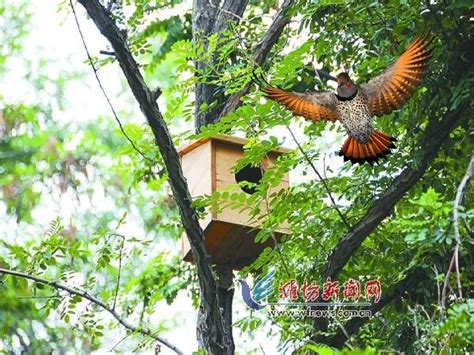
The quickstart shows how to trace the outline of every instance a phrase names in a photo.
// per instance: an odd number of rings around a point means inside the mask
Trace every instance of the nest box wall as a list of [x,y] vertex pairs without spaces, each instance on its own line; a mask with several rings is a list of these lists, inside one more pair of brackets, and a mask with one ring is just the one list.
[[[212,138],[196,140],[179,149],[183,171],[192,197],[208,195],[229,185],[235,185],[237,189],[241,189],[236,184],[242,180],[258,183],[262,176],[260,168],[246,167],[236,174],[231,170],[244,155],[243,146],[248,143],[246,139],[231,136],[217,135]],[[200,224],[204,232],[205,242],[213,264],[239,269],[253,262],[265,247],[273,246],[273,241],[269,240],[265,243],[255,243],[254,239],[259,230],[255,222],[251,223],[249,214],[228,207],[221,210],[208,213],[205,218],[200,220]],[[184,261],[192,261],[191,249],[186,235],[182,235],[182,249]],[[282,154],[291,150],[281,148],[268,154],[269,166]],[[286,173],[280,184],[270,191],[274,192],[289,187],[289,177]],[[286,225],[282,225],[276,232],[280,236],[286,233]],[[252,188],[241,188],[247,193],[253,193]]]

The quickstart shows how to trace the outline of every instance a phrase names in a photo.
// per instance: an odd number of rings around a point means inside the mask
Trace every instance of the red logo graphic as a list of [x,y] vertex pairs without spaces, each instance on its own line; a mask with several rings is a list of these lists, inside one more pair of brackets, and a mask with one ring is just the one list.
[[323,285],[323,287],[322,300],[327,301],[332,298],[336,301],[338,301],[339,295],[339,281],[331,281],[331,277],[328,277],[326,281]]
[[301,287],[302,296],[304,301],[307,302],[312,302],[317,300],[319,296],[319,285],[315,283],[309,284],[309,286],[305,279],[305,281]]
[[343,293],[345,301],[349,301],[348,300],[356,302],[359,300],[361,293],[361,286],[360,282],[353,279],[350,279],[344,283],[344,288]]
[[295,279],[291,279],[286,282],[280,285],[279,289],[280,293],[280,298],[283,298],[288,299],[292,301],[296,300],[298,297],[298,285]]
[[371,281],[367,281],[365,284],[365,297],[368,302],[371,298],[375,298],[373,303],[378,303],[380,300],[382,292],[380,280],[372,280]]
[[[320,287],[316,282],[309,283],[305,280],[300,287],[294,278],[280,284],[279,289],[279,298],[287,299],[291,301],[297,300],[300,291],[304,302],[315,302],[321,297],[322,301],[327,301],[332,300],[335,302],[339,302],[339,296],[340,288],[338,279],[333,281],[328,277],[322,286],[322,293],[320,293]],[[378,279],[365,281],[364,294],[362,289],[361,282],[351,278],[344,283],[342,291],[343,301],[348,302],[359,302],[360,297],[364,295],[366,301],[376,303],[380,301],[382,293],[382,289],[380,281]]]

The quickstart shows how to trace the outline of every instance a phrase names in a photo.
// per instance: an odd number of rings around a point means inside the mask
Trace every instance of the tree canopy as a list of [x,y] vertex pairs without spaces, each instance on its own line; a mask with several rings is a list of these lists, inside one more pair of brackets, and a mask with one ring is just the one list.
[[[472,40],[472,4],[468,1],[273,1],[192,1],[97,0],[59,1],[56,6],[65,23],[56,30],[80,49],[79,67],[58,66],[56,76],[47,74],[56,65],[46,51],[33,53],[25,44],[34,31],[42,31],[36,21],[39,6],[26,1],[0,0],[0,25],[3,29],[0,71],[3,82],[0,103],[0,353],[79,352],[172,352],[234,353],[256,353],[376,353],[381,351],[417,353],[468,353],[474,341],[472,286],[473,198],[470,182],[474,167],[471,93],[474,80]],[[264,97],[251,79],[260,74],[273,85],[296,91],[335,89],[323,74],[347,71],[359,82],[365,82],[391,64],[415,37],[428,32],[433,36],[433,57],[424,81],[403,108],[375,120],[376,127],[398,138],[396,151],[376,166],[344,164],[337,152],[345,137],[340,123],[305,121]],[[373,317],[345,319],[296,317],[267,310],[252,311],[242,306],[239,278],[254,284],[270,273],[274,287],[265,302],[278,302],[280,286],[291,279],[299,285],[335,280],[380,281],[383,290],[380,301],[369,306]],[[210,138],[218,134],[247,136],[244,156],[235,167],[236,171],[250,164],[259,167],[273,149],[291,147],[264,174],[253,195],[231,189],[192,199],[175,149],[190,139]],[[272,242],[251,265],[235,273],[233,321],[226,319],[217,269],[208,260],[198,219],[217,206],[248,212],[259,225],[255,243]],[[73,90],[83,94],[91,86],[104,98],[89,104],[94,117],[82,120]],[[183,326],[191,321],[180,309],[193,306],[192,323],[198,323],[198,343],[181,338]],[[182,261],[180,238],[187,233],[196,264]],[[291,171],[291,187],[274,194],[270,191]],[[289,225],[289,235],[277,242],[274,233],[283,222]],[[14,100],[7,90],[26,93]]]

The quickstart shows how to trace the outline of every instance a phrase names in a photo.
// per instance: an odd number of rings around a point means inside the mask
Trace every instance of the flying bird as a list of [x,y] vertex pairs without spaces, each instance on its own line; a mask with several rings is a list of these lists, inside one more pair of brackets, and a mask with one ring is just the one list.
[[277,87],[273,87],[264,80],[255,78],[267,98],[277,101],[297,116],[301,116],[309,120],[318,121],[323,120],[334,121],[339,120],[349,135],[338,154],[344,157],[344,161],[350,160],[352,164],[358,163],[362,165],[365,161],[372,164],[390,153],[394,145],[395,138],[375,129],[372,124],[373,117],[387,114],[401,107],[412,95],[415,89],[421,81],[428,66],[432,51],[430,46],[433,39],[429,34],[422,37],[415,37],[399,58],[384,70],[381,74],[362,84],[357,84],[353,82],[348,73],[344,72],[331,79],[337,81],[337,92],[325,91],[319,91],[302,93],[286,91]]

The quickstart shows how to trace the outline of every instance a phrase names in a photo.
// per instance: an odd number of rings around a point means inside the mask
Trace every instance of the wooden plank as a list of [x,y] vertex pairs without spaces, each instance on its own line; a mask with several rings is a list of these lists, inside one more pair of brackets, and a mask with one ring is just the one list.
[[[255,239],[257,231],[245,226],[213,221],[205,231],[206,239],[206,246],[211,258],[212,264],[226,266],[235,270],[239,270],[246,266],[250,265],[260,254],[265,247],[274,247],[274,241],[270,238],[264,243],[255,243]],[[190,247],[184,255],[184,261],[193,262],[192,253]],[[282,233],[276,233],[277,240],[281,239]]]
[[[232,259],[233,259],[236,249],[235,250],[236,245],[242,237],[239,233],[237,226],[229,223],[216,222],[214,225],[219,224],[224,224],[231,227],[220,241],[218,248],[214,251],[213,256],[213,260],[215,264],[231,266],[233,267]],[[214,239],[220,233],[217,229],[213,231]]]
[[[203,144],[188,152],[189,153],[181,157],[182,169],[187,182],[190,193],[192,197],[200,196],[212,193],[212,180],[211,157],[211,144],[210,143]],[[190,250],[190,245],[187,237],[184,233],[181,238],[181,248],[182,254],[185,260],[189,260]],[[212,219],[212,214],[210,213],[203,218],[199,220],[200,225],[205,231]]]
[[[211,190],[212,192],[216,191],[216,183],[217,185],[216,176],[217,172],[216,161],[217,160],[216,153],[217,148],[214,142],[211,142]],[[215,210],[211,209],[212,217],[214,219],[216,219],[217,213]]]
[[206,245],[208,250],[211,255],[215,257],[215,255],[219,254],[220,247],[224,240],[227,239],[229,235],[232,231],[233,227],[232,224],[215,222],[210,227],[206,229]]
[[[216,190],[220,190],[232,185],[236,185],[230,192],[241,192],[242,190],[238,186],[232,169],[243,155],[243,151],[238,147],[233,146],[220,143],[215,143],[216,151]],[[241,212],[237,209],[233,209],[228,207],[219,212],[214,215],[214,219],[217,220],[240,225],[253,227],[257,227],[259,223],[256,220],[251,222],[250,213],[246,211]],[[279,186],[270,189],[270,194],[289,187],[288,174],[285,175]],[[277,230],[284,233],[288,230],[288,224],[286,222]],[[270,157],[269,166],[271,166],[276,158],[280,154],[271,154]],[[262,211],[265,211],[266,205],[263,203],[261,207]]]
[[[265,243],[255,243],[255,237],[257,233],[253,231],[249,233],[247,238],[245,238],[245,242],[241,244],[240,248],[233,254],[237,257],[233,260],[233,264],[236,270],[239,270],[255,261],[257,258],[265,248],[269,247],[274,248],[274,243],[273,239],[269,238]],[[276,236],[277,241],[281,240],[282,234],[276,233],[275,238]],[[241,227],[244,230],[248,229],[245,227]]]
[[[224,136],[219,135],[210,139],[203,139],[195,141],[180,149],[183,172],[187,180],[192,197],[200,196],[233,185],[234,191],[241,192],[232,169],[243,155],[242,145],[246,144],[247,140],[238,137]],[[250,212],[240,212],[229,207],[220,212],[212,212],[200,221],[205,237],[205,243],[213,264],[223,265],[239,269],[253,262],[263,249],[274,242],[268,241],[264,244],[256,244],[254,240],[257,233],[258,221],[250,221]],[[187,237],[183,233],[182,240],[182,249],[184,260],[192,261],[192,253]],[[289,177],[286,173],[279,186],[271,189],[270,193],[276,192],[289,187]],[[281,153],[271,151],[268,163],[270,167]],[[286,222],[275,232],[279,235],[288,231],[288,226]],[[266,207],[264,202],[261,207],[264,212]]]
[[[211,140],[218,142],[225,143],[231,145],[235,145],[241,147],[247,144],[248,140],[244,138],[234,136],[218,134],[210,138],[203,138],[191,141],[178,148],[178,155],[182,156],[198,147],[203,144]],[[276,149],[275,148],[275,152],[282,153],[288,153],[293,151],[287,148],[280,147]]]
[[[228,244],[229,241],[232,240],[231,235],[234,228],[234,225],[228,223],[216,222],[211,222],[204,230],[205,240],[205,244],[208,251],[211,257],[211,261],[215,264],[217,260],[221,260],[218,255],[222,256],[229,252],[226,248],[222,249],[221,244]],[[190,246],[189,242],[182,244],[183,250],[183,259],[187,261],[192,261],[192,255]],[[186,235],[183,233],[182,240],[183,236],[187,242]]]
[[200,196],[212,193],[212,179],[211,144],[207,143],[200,146],[181,157],[183,173],[187,180],[188,186],[192,197]]
[[[238,147],[215,143],[216,151],[216,178],[225,181],[235,181],[235,174],[232,172],[237,163],[237,161],[243,157],[243,151]],[[268,163],[270,168],[274,164],[276,159],[280,154],[269,154],[269,159]],[[290,174],[286,173],[281,181],[288,182],[289,180],[289,175]]]

